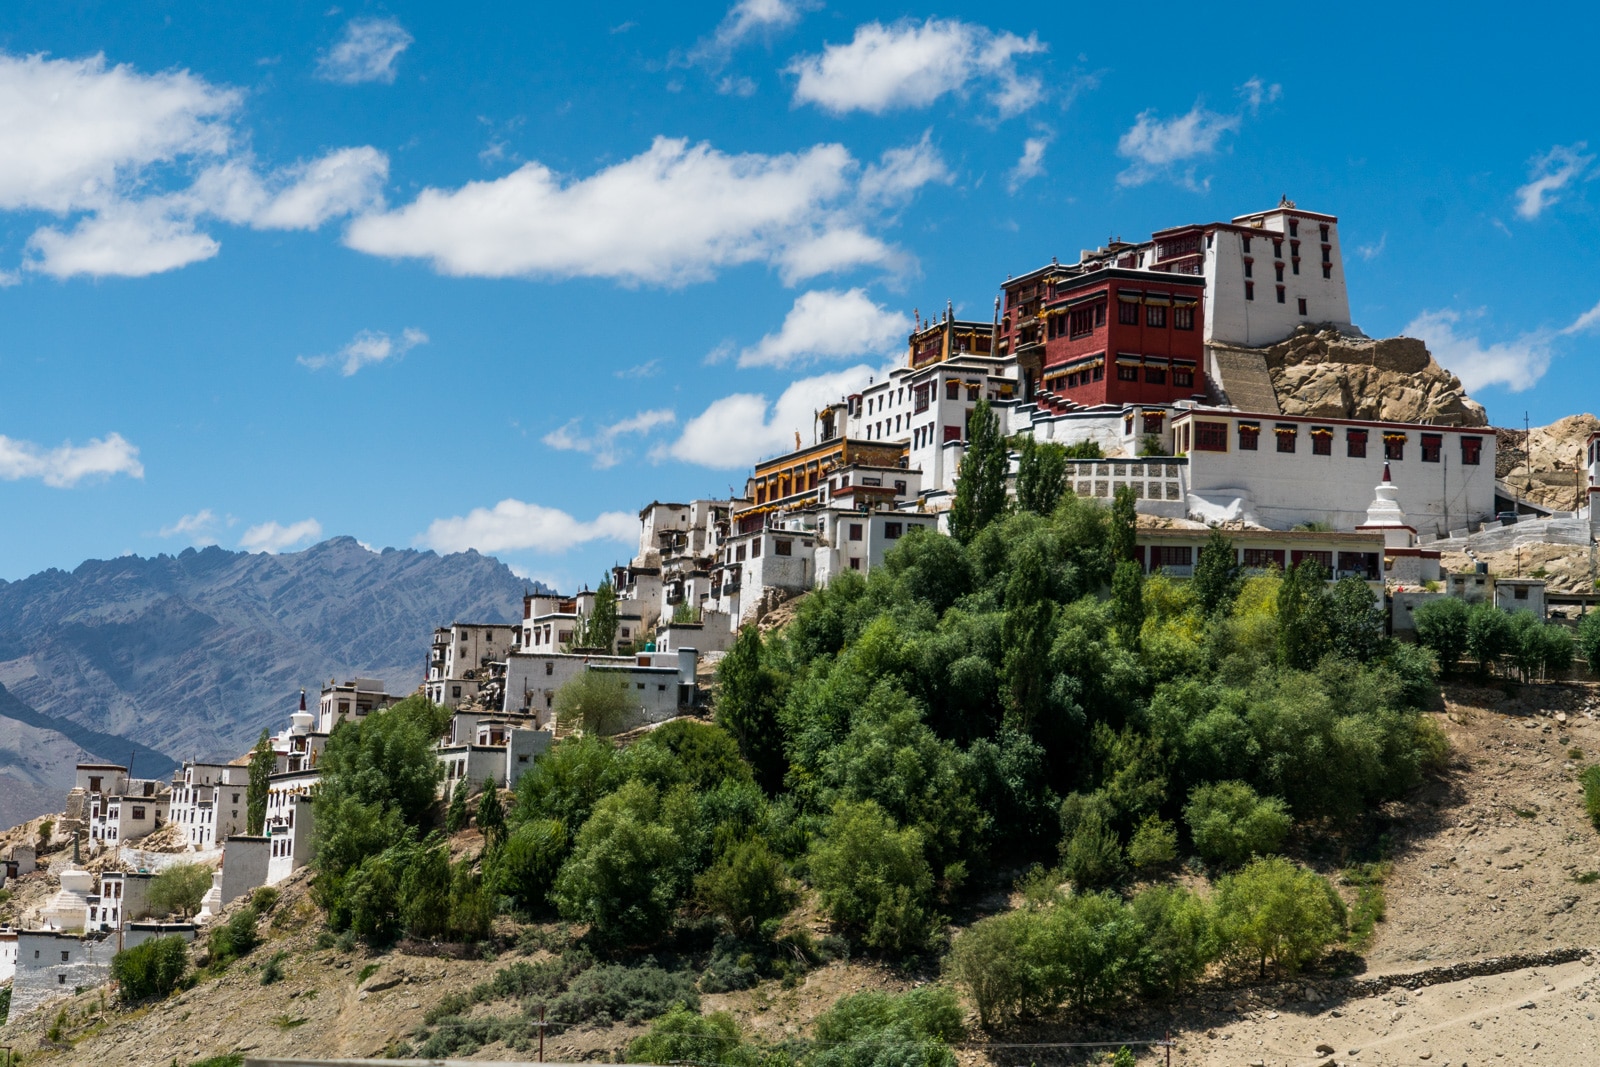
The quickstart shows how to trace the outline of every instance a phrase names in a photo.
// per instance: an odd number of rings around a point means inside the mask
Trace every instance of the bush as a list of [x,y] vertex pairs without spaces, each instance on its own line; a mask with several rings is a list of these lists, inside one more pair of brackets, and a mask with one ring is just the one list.
[[262,967],[260,981],[262,985],[270,985],[282,980],[284,976],[283,962],[287,955],[287,952],[280,951],[273,954]]
[[1419,644],[1433,652],[1441,669],[1447,673],[1452,673],[1467,650],[1467,638],[1469,610],[1465,602],[1457,598],[1448,596],[1428,601],[1417,607],[1412,615]]
[[1588,815],[1596,829],[1600,829],[1600,763],[1585,768],[1580,777],[1583,788],[1585,807]]
[[782,862],[761,838],[751,838],[733,847],[696,879],[696,894],[701,906],[737,934],[752,935],[762,931],[765,925],[780,919],[794,907],[797,900]]
[[1578,626],[1576,643],[1588,665],[1590,674],[1600,679],[1600,611],[1589,610]]
[[1091,811],[1080,820],[1070,837],[1062,839],[1062,870],[1080,890],[1097,888],[1113,884],[1121,878],[1124,868],[1120,842],[1115,832],[1098,811]]
[[1467,651],[1478,664],[1480,674],[1487,675],[1496,667],[1500,659],[1512,650],[1514,640],[1510,618],[1491,603],[1485,602],[1472,606],[1468,611],[1466,643]]
[[1127,858],[1134,868],[1141,871],[1148,871],[1171,863],[1177,857],[1177,833],[1171,823],[1152,815],[1146,818],[1134,832],[1127,849]]
[[1215,912],[1218,937],[1225,952],[1241,964],[1256,964],[1264,977],[1269,963],[1292,974],[1319,957],[1326,947],[1343,936],[1345,921],[1344,906],[1329,881],[1280,857],[1256,860],[1218,883],[1215,896]]
[[248,954],[261,943],[257,930],[258,915],[252,907],[246,907],[235,913],[224,923],[212,930],[208,939],[208,950],[213,963],[225,964]]
[[156,914],[176,914],[186,917],[197,911],[206,892],[211,888],[213,868],[198,864],[184,863],[165,868],[151,880],[147,899],[151,911]]
[[568,849],[568,838],[565,825],[556,819],[534,818],[516,825],[505,842],[490,858],[487,879],[491,891],[509,898],[514,908],[525,914],[533,914],[546,907],[549,895]]
[[167,997],[175,990],[186,972],[189,960],[188,946],[181,937],[170,936],[153,939],[117,953],[111,962],[111,976],[118,983],[120,999],[125,1003],[134,1004]]
[[815,1037],[818,1047],[810,1061],[814,1067],[954,1067],[955,1059],[947,1044],[964,1036],[961,1007],[951,991],[937,985],[921,987],[897,996],[876,992],[865,992],[843,997],[816,1021]]
[[838,801],[823,833],[813,845],[808,856],[809,877],[819,892],[822,910],[835,922],[854,931],[867,946],[890,954],[905,954],[927,946],[937,921],[930,911],[933,877],[923,853],[922,836],[915,830],[898,830],[875,802]]
[[1142,941],[1137,963],[1140,986],[1148,993],[1176,995],[1200,977],[1216,955],[1217,945],[1210,909],[1202,898],[1182,887],[1157,886],[1142,890],[1131,902],[1132,913],[1140,929]]
[[556,720],[571,727],[579,727],[587,734],[605,735],[614,734],[626,728],[634,708],[626,678],[616,672],[584,670],[565,683],[555,693],[553,707]]
[[1574,653],[1574,644],[1572,636],[1560,625],[1543,623],[1529,611],[1518,611],[1510,617],[1509,658],[1518,671],[1520,679],[1525,683],[1537,676],[1542,679],[1552,673],[1562,672],[1571,667]]
[[601,801],[577,835],[572,853],[560,869],[551,896],[564,918],[589,923],[601,937],[638,943],[656,940],[667,932],[681,890],[676,873],[685,849],[673,830],[659,821],[661,803],[656,788],[633,780]]
[[677,1003],[698,1011],[699,999],[692,975],[687,972],[665,970],[650,962],[640,966],[605,965],[587,969],[573,979],[567,989],[550,1004],[548,1014],[552,1021],[570,1024],[589,1023],[608,1025],[616,1022],[639,1023],[662,1015]]
[[253,891],[249,906],[259,914],[264,915],[270,912],[279,900],[280,894],[277,888],[270,886],[260,886]]
[[1033,996],[1031,976],[1024,958],[1024,947],[1036,916],[1027,912],[1013,912],[981,919],[956,935],[945,961],[945,974],[966,989],[979,1013],[980,1025],[987,1029],[1022,1013],[1030,1007]]
[[635,1039],[626,1048],[626,1062],[651,1064],[702,1063],[708,1062],[731,1067],[756,1067],[761,1058],[756,1050],[745,1044],[739,1025],[731,1014],[722,1011],[704,1017],[680,1004],[655,1021],[648,1033]]
[[1184,815],[1197,851],[1208,860],[1234,866],[1254,855],[1267,855],[1277,851],[1292,825],[1292,820],[1283,801],[1275,797],[1260,798],[1245,782],[1230,781],[1198,786],[1192,791]]

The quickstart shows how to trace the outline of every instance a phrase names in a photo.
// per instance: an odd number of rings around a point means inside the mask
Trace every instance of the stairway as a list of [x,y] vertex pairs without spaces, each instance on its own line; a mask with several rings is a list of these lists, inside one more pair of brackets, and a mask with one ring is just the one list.
[[1281,411],[1265,358],[1261,353],[1252,350],[1208,346],[1208,403],[1258,414],[1277,414]]

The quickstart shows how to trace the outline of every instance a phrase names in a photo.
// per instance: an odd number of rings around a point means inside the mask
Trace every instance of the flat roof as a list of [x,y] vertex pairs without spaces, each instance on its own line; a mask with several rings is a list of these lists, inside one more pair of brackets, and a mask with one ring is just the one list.
[[1431,424],[1413,423],[1262,413],[1213,408],[1195,407],[1175,410],[1172,416],[1174,422],[1189,416],[1229,418],[1265,422],[1352,426],[1364,428],[1393,427],[1426,432],[1452,432],[1482,437],[1493,437],[1496,431],[1491,427],[1460,427]]

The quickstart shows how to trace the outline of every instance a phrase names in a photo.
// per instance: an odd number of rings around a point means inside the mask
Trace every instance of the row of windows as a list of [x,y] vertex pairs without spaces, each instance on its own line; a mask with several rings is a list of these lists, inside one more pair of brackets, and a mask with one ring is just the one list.
[[[1195,448],[1199,451],[1227,451],[1228,423],[1195,422]],[[1426,463],[1442,462],[1443,434],[1421,433],[1420,438],[1420,459]],[[1405,433],[1383,433],[1382,438],[1384,459],[1391,461],[1404,461],[1408,437]],[[1346,455],[1351,458],[1366,458],[1368,454],[1369,430],[1349,428],[1346,432]],[[1282,424],[1275,427],[1276,451],[1291,454],[1297,452],[1299,433],[1297,424]],[[1311,427],[1310,434],[1312,455],[1333,455],[1334,430],[1326,427]],[[1475,466],[1481,464],[1482,438],[1474,436],[1460,436],[1461,465]],[[1238,448],[1242,451],[1259,451],[1260,424],[1240,423],[1237,428]]]

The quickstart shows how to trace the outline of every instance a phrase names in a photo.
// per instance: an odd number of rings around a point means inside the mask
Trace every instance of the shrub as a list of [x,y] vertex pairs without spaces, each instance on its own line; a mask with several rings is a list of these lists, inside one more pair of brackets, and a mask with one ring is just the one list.
[[1448,596],[1426,602],[1416,608],[1413,618],[1419,644],[1433,652],[1441,669],[1450,674],[1468,649],[1467,635],[1470,609],[1462,600]]
[[1590,674],[1600,678],[1600,611],[1589,610],[1578,626],[1576,642],[1588,665]]
[[633,780],[601,801],[578,833],[572,853],[560,869],[551,897],[565,919],[590,923],[602,937],[638,942],[654,940],[667,932],[680,890],[675,874],[684,849],[674,830],[658,821],[661,805],[656,788]]
[[1141,871],[1148,871],[1172,862],[1177,857],[1177,833],[1171,823],[1152,815],[1147,817],[1134,832],[1127,849],[1127,858],[1134,868]]
[[208,949],[213,963],[225,964],[248,954],[261,943],[257,928],[258,915],[252,907],[246,907],[234,913],[226,922],[211,930],[208,940]]
[[1218,937],[1225,951],[1242,964],[1256,964],[1264,977],[1269,963],[1292,974],[1319,957],[1326,947],[1343,936],[1345,915],[1342,902],[1327,880],[1280,857],[1258,859],[1218,883],[1215,896],[1215,911]]
[[549,894],[568,850],[568,838],[565,825],[556,819],[536,818],[518,824],[501,847],[491,856],[487,879],[492,892],[508,897],[516,909],[527,914],[535,913],[546,906]]
[[37,845],[40,852],[48,848],[52,842],[54,834],[55,822],[53,818],[47,818],[40,822],[37,833]]
[[925,986],[897,996],[872,991],[842,997],[833,1008],[818,1018],[815,1032],[818,1049],[810,1059],[814,1067],[954,1067],[955,1059],[947,1044],[964,1036],[959,1004],[950,990],[939,986]]
[[748,935],[758,933],[766,924],[782,918],[796,905],[797,898],[782,862],[761,838],[751,838],[733,847],[696,880],[696,893],[702,907],[718,918],[737,934]]
[[182,937],[170,936],[152,939],[118,953],[112,958],[111,969],[112,978],[118,983],[120,997],[124,1003],[135,1004],[168,996],[176,989],[187,969],[189,960],[188,947]]
[[665,970],[650,962],[641,966],[603,965],[586,970],[573,979],[567,989],[550,1004],[548,1014],[552,1021],[569,1024],[588,1023],[607,1025],[616,1022],[639,1023],[659,1016],[678,1003],[698,1011],[699,1001],[692,975],[687,972]]
[[1573,637],[1560,625],[1543,623],[1529,611],[1520,611],[1511,616],[1509,656],[1523,682],[1567,670],[1571,666],[1574,653]]
[[1275,797],[1262,798],[1243,782],[1229,781],[1198,786],[1190,793],[1190,801],[1183,812],[1197,850],[1205,859],[1230,865],[1241,863],[1253,855],[1265,855],[1276,852],[1293,823],[1283,801]]
[[587,734],[607,735],[616,733],[626,728],[633,708],[631,694],[625,677],[616,672],[584,670],[565,683],[555,693],[553,707],[556,721],[580,728]]
[[1102,792],[1090,794],[1071,793],[1061,803],[1060,816],[1063,835],[1060,845],[1063,872],[1080,889],[1101,887],[1116,882],[1123,875],[1123,861],[1120,841],[1111,826],[1114,816],[1113,805]]
[[711,1062],[728,1067],[756,1067],[760,1060],[759,1053],[745,1044],[739,1025],[731,1014],[722,1011],[705,1017],[680,1004],[655,1021],[648,1033],[633,1040],[627,1047],[626,1060],[631,1063],[663,1064]]
[[151,880],[147,898],[150,909],[156,914],[177,914],[186,917],[197,911],[206,892],[210,889],[213,877],[213,869],[199,864],[185,863],[171,866],[162,871]]
[[1585,809],[1595,828],[1600,829],[1600,764],[1594,764],[1584,769],[1580,777],[1583,788]]
[[1138,924],[1142,940],[1137,963],[1140,986],[1148,993],[1176,995],[1201,976],[1216,954],[1217,946],[1210,910],[1202,898],[1182,887],[1156,886],[1141,891],[1131,902],[1132,915]]
[[937,921],[930,911],[933,877],[923,853],[922,837],[915,829],[898,830],[874,801],[837,802],[823,833],[813,845],[807,858],[810,876],[819,893],[822,910],[835,922],[856,932],[864,944],[880,951],[901,955],[926,947]]
[[1512,650],[1514,640],[1510,618],[1491,603],[1486,602],[1472,606],[1468,611],[1466,638],[1467,651],[1478,664],[1480,674],[1489,674],[1502,657]]
[[1029,1006],[1031,998],[1030,975],[1023,954],[1029,927],[1037,921],[1032,913],[1019,911],[985,918],[970,926],[957,935],[945,960],[945,974],[966,989],[979,1013],[980,1025],[987,1029],[1022,1013]]
[[284,976],[283,967],[283,962],[287,955],[287,952],[280,951],[273,954],[262,967],[260,981],[261,985],[270,985],[282,980]]
[[448,833],[454,834],[466,829],[469,823],[469,813],[468,804],[470,789],[469,780],[464,777],[458,781],[451,794],[451,798],[447,809],[445,826]]
[[1112,893],[1077,894],[1044,911],[1046,921],[1040,935],[1028,939],[1025,956],[1030,966],[1047,976],[1043,989],[1054,1002],[1066,1002],[1085,1009],[1106,1003],[1121,995],[1135,976],[1134,966],[1140,946],[1140,929],[1126,905]]
[[4,1024],[8,1019],[13,987],[9,982],[7,985],[0,989],[0,1025]]
[[542,817],[560,820],[570,830],[582,827],[598,802],[621,783],[615,767],[617,749],[597,736],[565,738],[536,758],[532,768],[517,782],[514,820],[521,821]]
[[259,914],[264,915],[270,912],[279,900],[280,894],[277,888],[270,886],[260,886],[253,891],[249,906]]

